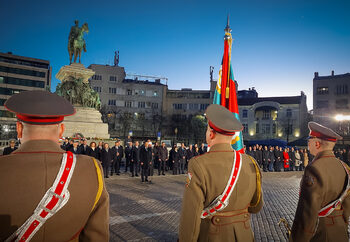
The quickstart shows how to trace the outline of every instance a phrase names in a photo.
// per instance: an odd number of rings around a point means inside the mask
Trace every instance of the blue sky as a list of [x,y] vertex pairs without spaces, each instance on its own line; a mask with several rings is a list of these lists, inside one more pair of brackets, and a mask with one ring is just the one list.
[[190,88],[197,89],[209,89],[209,66],[215,66],[214,77],[217,78],[223,52],[223,39],[227,14],[230,13],[230,24],[234,40],[232,50],[232,65],[235,78],[238,82],[239,89],[256,88],[260,96],[275,96],[300,95],[301,90],[307,94],[309,110],[312,108],[312,80],[315,71],[322,75],[330,75],[332,69],[337,74],[350,73],[350,1],[328,0],[289,1],[285,0],[227,1],[223,0],[211,1],[202,0],[170,1],[146,0],[114,1],[36,1],[0,0],[0,27],[1,31],[0,52],[12,51],[14,54],[50,60],[53,70],[52,91],[58,83],[55,76],[61,66],[69,64],[67,41],[70,28],[76,19],[89,24],[90,32],[86,35],[87,51],[82,57],[82,62],[86,67],[90,64],[112,64],[115,49],[120,51],[120,66],[125,67],[127,73],[147,74],[167,77],[170,89]]

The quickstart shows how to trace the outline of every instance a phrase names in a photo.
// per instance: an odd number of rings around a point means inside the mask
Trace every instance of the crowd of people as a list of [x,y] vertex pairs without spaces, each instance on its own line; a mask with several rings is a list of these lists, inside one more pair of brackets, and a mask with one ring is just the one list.
[[207,148],[203,142],[200,147],[196,144],[186,147],[182,142],[180,147],[174,145],[169,151],[164,142],[162,143],[157,142],[153,145],[151,140],[145,140],[142,144],[138,141],[132,142],[130,139],[125,142],[125,147],[122,146],[120,140],[116,140],[114,147],[109,147],[108,143],[99,142],[97,145],[96,142],[92,142],[88,145],[87,140],[73,140],[65,139],[61,146],[62,150],[70,151],[75,154],[84,154],[96,158],[101,162],[104,172],[105,178],[109,178],[109,176],[120,175],[121,166],[127,172],[129,172],[132,177],[141,175],[141,182],[149,182],[148,176],[154,176],[154,170],[158,170],[158,175],[165,175],[167,171],[173,174],[173,175],[184,174],[187,169],[189,160],[193,157],[203,154],[207,152]]
[[[308,149],[304,149],[295,147],[263,146],[258,144],[245,148],[245,153],[253,157],[257,162],[261,168],[264,172],[268,172],[278,171],[276,172],[285,171],[303,171],[306,166],[312,161],[314,157],[310,153]],[[335,156],[350,166],[349,159],[349,152],[345,149],[335,149],[334,152]]]

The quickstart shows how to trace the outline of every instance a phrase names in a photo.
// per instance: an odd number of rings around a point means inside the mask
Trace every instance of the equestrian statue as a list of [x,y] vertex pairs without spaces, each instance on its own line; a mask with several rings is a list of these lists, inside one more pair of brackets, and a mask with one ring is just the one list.
[[84,33],[88,33],[89,31],[88,24],[86,23],[83,24],[82,27],[79,27],[79,21],[75,19],[75,25],[71,27],[68,40],[68,49],[70,61],[70,64],[72,64],[72,58],[74,54],[74,62],[75,64],[78,56],[79,58],[79,63],[81,63],[81,55],[82,49],[85,53],[86,51],[86,44],[84,38]]

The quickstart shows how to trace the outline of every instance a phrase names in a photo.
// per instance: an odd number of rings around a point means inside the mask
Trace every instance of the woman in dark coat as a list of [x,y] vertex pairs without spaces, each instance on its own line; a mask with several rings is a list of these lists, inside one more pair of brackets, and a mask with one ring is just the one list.
[[96,148],[96,144],[95,142],[91,142],[87,154],[88,155],[92,157],[94,157],[94,158],[99,160],[100,158],[100,153],[99,155],[100,151]]
[[179,173],[179,169],[180,169],[179,165],[180,157],[178,150],[178,147],[176,146],[173,151],[172,154],[173,170],[173,175],[178,175]]

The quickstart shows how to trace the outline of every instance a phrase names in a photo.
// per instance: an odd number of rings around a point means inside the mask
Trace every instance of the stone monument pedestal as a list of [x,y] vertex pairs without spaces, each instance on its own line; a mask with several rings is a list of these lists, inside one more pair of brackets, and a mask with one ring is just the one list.
[[88,83],[88,79],[96,73],[93,70],[85,68],[83,64],[77,63],[72,63],[72,64],[61,67],[61,68],[57,74],[56,73],[56,78],[62,81],[72,81],[77,79],[81,79],[84,81],[82,82]]
[[[84,137],[105,139],[109,139],[111,137],[108,133],[108,124],[102,122],[101,113],[95,108],[91,107],[83,107],[82,105],[83,101],[76,97],[74,102],[73,100],[73,104],[76,110],[76,114],[69,116],[65,117],[64,122],[66,128],[63,135],[65,137],[73,137],[77,133],[81,133]],[[62,67],[56,75],[56,78],[62,82],[62,85],[71,82],[75,84],[79,84],[79,87],[78,93],[75,89],[75,95],[83,96],[87,93],[92,93],[93,95],[90,94],[90,98],[95,98],[94,93],[88,83],[88,79],[96,73],[93,70],[85,68],[84,65],[77,63],[73,63]],[[70,94],[64,89],[64,98],[72,102]],[[83,81],[83,86],[77,82],[79,80]],[[77,99],[79,104],[74,104]],[[73,87],[74,85],[70,86]]]
[[100,112],[93,108],[75,106],[76,111],[75,115],[65,117],[64,122],[65,126],[65,130],[63,136],[66,137],[72,137],[76,133],[81,133],[85,137],[95,138],[108,139],[111,137],[108,133],[108,124],[102,122],[101,117],[102,116]]

